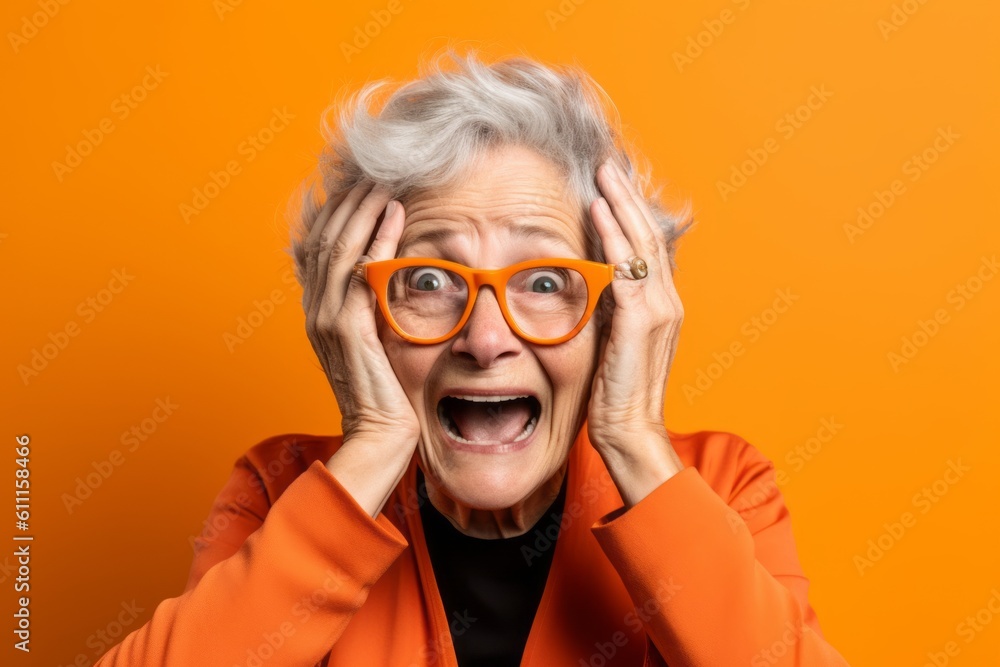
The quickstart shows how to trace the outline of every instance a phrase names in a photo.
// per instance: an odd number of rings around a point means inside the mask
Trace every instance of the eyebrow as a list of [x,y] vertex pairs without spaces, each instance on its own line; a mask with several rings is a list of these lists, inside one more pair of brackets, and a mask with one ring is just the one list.
[[[573,249],[573,244],[564,236],[545,226],[522,222],[509,223],[504,227],[514,238],[524,240],[543,240],[554,241]],[[404,240],[399,247],[400,251],[410,246],[422,243],[438,244],[448,240],[452,237],[461,234],[461,230],[457,229],[453,226],[449,226],[428,229],[416,232]]]

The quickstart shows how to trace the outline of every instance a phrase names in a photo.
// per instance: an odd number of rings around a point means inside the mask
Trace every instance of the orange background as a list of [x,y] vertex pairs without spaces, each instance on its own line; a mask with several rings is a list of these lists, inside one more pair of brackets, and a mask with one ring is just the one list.
[[[523,51],[544,61],[579,63],[606,88],[671,198],[692,199],[699,223],[680,245],[677,283],[687,314],[668,391],[668,425],[675,431],[715,429],[738,432],[777,463],[816,610],[828,639],[855,665],[921,665],[952,640],[959,650],[948,665],[1000,664],[1000,616],[970,635],[959,626],[1000,590],[1000,520],[996,519],[1000,282],[982,263],[1000,252],[995,162],[998,146],[996,4],[981,2],[726,0],[674,3],[593,0],[485,3],[398,0],[400,10],[350,59],[342,50],[388,2],[317,3],[313,6],[210,0],[154,9],[142,3],[71,2],[46,19],[37,1],[15,0],[0,11],[8,45],[2,62],[6,212],[0,225],[0,270],[4,275],[2,477],[14,477],[14,436],[32,437],[32,654],[13,651],[10,630],[15,597],[7,547],[0,551],[3,664],[92,664],[98,653],[94,639],[132,601],[143,610],[125,631],[146,622],[159,600],[181,593],[191,558],[190,543],[237,456],[260,439],[279,432],[335,432],[340,424],[333,397],[305,336],[299,289],[288,283],[284,201],[316,162],[320,113],[338,91],[377,77],[412,78],[419,59],[452,42],[482,47],[496,55]],[[186,223],[179,209],[234,159],[241,171]],[[105,120],[113,128],[78,166],[59,178],[53,165]],[[70,513],[63,497],[118,450],[112,474]],[[244,342],[228,346],[224,337],[277,289],[280,302]],[[39,373],[23,380],[19,369],[70,324],[80,327]],[[897,178],[902,193],[853,240],[845,230],[881,193],[886,202]],[[769,159],[723,200],[718,184],[765,146]],[[970,469],[935,502],[913,500],[922,488],[943,479],[950,460]],[[252,156],[244,141],[267,126],[276,108],[295,116]],[[125,117],[120,97],[142,83],[148,67],[167,73]],[[888,551],[861,574],[856,561],[881,534]],[[915,356],[894,368],[889,356],[916,334]],[[799,297],[782,315],[767,312],[780,289]],[[882,534],[908,510],[916,521],[897,539]],[[131,450],[120,437],[143,422],[149,433]],[[119,293],[102,292],[121,269],[133,277]],[[153,422],[157,398],[177,405],[163,423]],[[11,510],[3,510],[1,540],[16,534]],[[924,172],[907,162],[926,151],[937,160]],[[959,306],[957,284],[981,289]],[[831,94],[804,109],[813,87]],[[805,118],[789,136],[785,113]],[[794,452],[818,436],[807,461]],[[111,297],[98,313],[85,303]],[[831,438],[823,419],[841,424]],[[927,325],[942,308],[944,324]],[[744,352],[725,359],[733,342]]]

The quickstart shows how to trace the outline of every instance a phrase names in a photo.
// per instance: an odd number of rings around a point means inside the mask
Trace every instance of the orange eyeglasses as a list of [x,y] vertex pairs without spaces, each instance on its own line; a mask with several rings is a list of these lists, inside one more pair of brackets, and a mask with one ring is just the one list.
[[418,344],[435,344],[449,339],[461,330],[471,314],[480,288],[487,285],[493,288],[505,321],[517,335],[529,342],[548,345],[562,343],[579,333],[591,316],[603,291],[615,278],[615,265],[570,258],[546,258],[522,262],[500,269],[473,269],[458,263],[435,258],[406,257],[394,259],[355,264],[354,273],[363,277],[375,293],[382,314],[396,333],[406,340]]

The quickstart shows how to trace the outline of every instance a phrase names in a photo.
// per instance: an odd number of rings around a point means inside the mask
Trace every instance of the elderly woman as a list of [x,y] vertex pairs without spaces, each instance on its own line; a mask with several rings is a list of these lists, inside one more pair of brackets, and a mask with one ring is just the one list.
[[744,440],[724,432],[672,433],[664,427],[664,391],[683,313],[670,273],[678,225],[648,194],[622,141],[612,109],[586,74],[516,59],[486,65],[471,55],[451,66],[438,61],[426,75],[391,92],[373,83],[348,103],[326,135],[328,142],[321,165],[323,198],[309,188],[294,252],[310,336],[343,415],[343,437],[289,435],[266,440],[240,458],[200,537],[186,593],[160,604],[150,622],[104,656],[100,665],[325,665],[349,667],[450,666],[614,666],[845,665],[844,659],[821,636],[771,463]]

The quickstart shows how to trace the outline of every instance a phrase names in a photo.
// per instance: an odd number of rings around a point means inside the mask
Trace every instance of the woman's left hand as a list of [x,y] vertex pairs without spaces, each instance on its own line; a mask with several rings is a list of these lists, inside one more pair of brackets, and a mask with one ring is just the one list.
[[666,237],[645,201],[618,165],[609,159],[598,171],[597,182],[604,196],[591,203],[591,215],[602,242],[606,262],[618,264],[638,255],[646,262],[648,273],[643,279],[616,278],[611,286],[615,304],[611,321],[603,324],[600,361],[594,377],[588,412],[588,431],[591,442],[600,453],[628,506],[636,503],[667,479],[684,467],[670,443],[664,421],[665,388],[676,347],[684,310],[672,280]]

